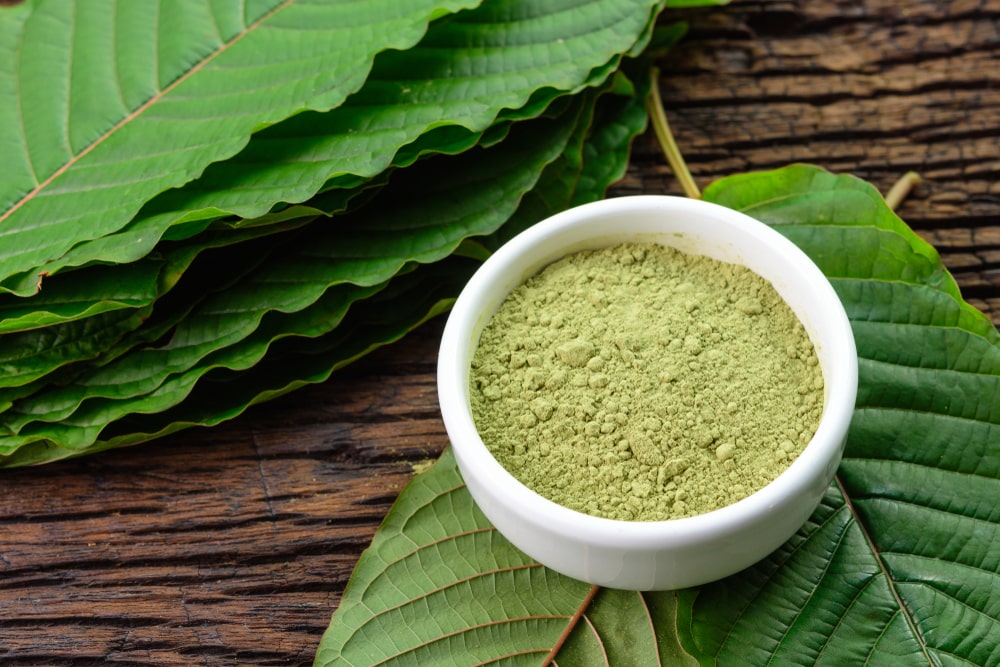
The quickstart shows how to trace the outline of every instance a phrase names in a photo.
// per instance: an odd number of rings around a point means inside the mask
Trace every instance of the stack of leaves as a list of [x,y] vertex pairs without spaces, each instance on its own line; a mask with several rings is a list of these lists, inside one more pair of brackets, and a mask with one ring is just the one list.
[[[662,7],[704,4],[709,0],[380,0],[358,3],[294,0],[186,0],[159,14],[154,4],[30,0],[0,9],[0,148],[5,161],[0,198],[0,466],[31,464],[143,441],[191,425],[213,425],[258,402],[328,376],[331,371],[402,334],[446,307],[491,245],[558,209],[599,197],[625,171],[630,142],[646,125],[643,101],[649,86],[639,61]],[[681,35],[676,27],[661,31],[664,45]]]

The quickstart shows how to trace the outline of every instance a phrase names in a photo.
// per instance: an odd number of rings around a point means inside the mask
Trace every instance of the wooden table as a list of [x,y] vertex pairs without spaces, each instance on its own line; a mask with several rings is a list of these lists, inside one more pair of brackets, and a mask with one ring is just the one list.
[[[308,665],[357,559],[417,462],[436,457],[447,443],[437,410],[433,371],[441,321],[436,321],[324,383],[280,399],[214,430],[192,430],[152,444],[28,470],[0,473],[0,665]],[[723,175],[805,161],[863,177],[885,190],[903,172],[914,169],[926,179],[900,208],[901,216],[937,247],[970,300],[1000,323],[1000,0],[839,0],[835,1],[736,0],[726,9],[695,10],[692,34],[663,66],[662,89],[678,141],[701,186]],[[650,136],[637,143],[632,169],[615,193],[680,193]]]

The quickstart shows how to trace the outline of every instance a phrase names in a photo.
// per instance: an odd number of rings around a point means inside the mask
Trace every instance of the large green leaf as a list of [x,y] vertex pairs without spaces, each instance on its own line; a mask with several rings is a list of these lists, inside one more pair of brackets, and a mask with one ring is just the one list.
[[[410,261],[426,263],[446,258],[466,236],[485,234],[497,228],[508,218],[525,192],[529,191],[545,165],[560,155],[583,113],[594,101],[581,98],[562,118],[538,121],[519,127],[515,141],[505,142],[484,152],[437,160],[400,173],[376,200],[332,225],[322,220],[275,242],[280,246],[244,280],[214,292],[192,315],[181,322],[166,345],[144,349],[103,367],[69,387],[54,387],[47,398],[33,397],[31,412],[41,413],[88,396],[123,397],[149,393],[168,375],[187,369],[212,352],[234,344],[255,330],[263,317],[272,310],[292,314],[312,305],[333,285],[348,282],[365,286],[383,283]],[[63,420],[67,415],[58,411],[45,420]],[[493,204],[490,208],[477,205],[488,195]],[[411,202],[405,209],[398,206],[401,201]]]
[[[583,144],[591,121],[582,115],[565,143],[560,130],[531,137],[512,127],[539,115],[554,121],[579,109],[575,94],[609,79],[626,55],[637,55],[648,41],[662,0],[561,0],[555,3],[492,0],[482,7],[438,19],[417,47],[377,53],[365,86],[330,111],[299,113],[257,133],[243,152],[212,167],[199,179],[159,196],[124,226],[60,237],[68,252],[19,273],[4,274],[5,260],[0,252],[0,276],[30,292],[45,275],[45,291],[28,300],[7,293],[0,301],[0,330],[9,372],[0,386],[6,454],[23,445],[46,442],[73,452],[82,452],[106,424],[131,413],[164,410],[184,399],[200,376],[218,367],[242,370],[261,359],[270,343],[286,335],[298,335],[321,293],[343,282],[375,286],[409,262],[436,262],[468,244],[466,237],[487,234],[509,219],[519,197],[545,172],[534,193],[537,216],[526,199],[514,217],[526,224],[568,204],[573,196],[595,198],[624,168],[627,145],[638,129],[634,122],[622,123],[607,140],[608,160],[591,151],[591,177],[581,178]],[[486,150],[499,142],[509,146],[484,171],[474,150],[456,177],[423,165],[401,197],[421,203],[402,212],[396,202],[401,190],[393,183],[374,212],[366,203],[388,183],[391,169],[408,166],[430,153],[466,153],[479,142]],[[197,280],[196,260],[207,251],[233,246],[236,261],[226,257],[225,286],[212,279],[187,302],[174,285]],[[26,31],[12,53],[34,48],[40,26],[64,9],[39,0],[2,16]],[[131,136],[156,109],[198,104],[194,96],[175,100],[171,83],[134,117],[114,126],[97,144]],[[242,264],[243,247],[259,236],[281,232],[276,248],[298,246],[304,252],[275,251],[275,259],[252,269]],[[313,219],[363,204],[366,212],[343,219],[322,234],[286,232]],[[83,125],[102,100],[71,89],[63,103],[73,107],[64,123]],[[236,42],[258,40],[297,0],[288,0],[271,15],[247,27]],[[228,45],[178,76],[195,80],[225,61]],[[59,178],[83,168],[98,149],[86,147],[53,172]],[[95,4],[73,13],[70,23],[116,14],[122,8]],[[42,188],[3,214],[9,220],[50,191]],[[195,28],[162,38],[177,44],[200,38]],[[107,64],[98,56],[76,68],[78,77]],[[303,313],[283,330],[272,313]],[[32,233],[27,245],[44,252],[45,233]],[[375,20],[362,13],[353,29],[369,32]],[[280,204],[313,195],[319,187],[323,191],[306,203],[282,209]],[[440,206],[424,200],[432,193],[449,207],[439,220]],[[534,158],[560,142],[566,144],[541,161]],[[21,93],[18,65],[8,82]],[[505,202],[504,206],[480,207],[483,197]],[[135,260],[125,265],[93,265],[94,261]],[[58,268],[79,264],[85,267],[56,275]],[[32,158],[27,133],[22,137],[27,158]],[[470,177],[481,181],[477,188],[466,187]],[[259,324],[269,317],[268,335]]]
[[1000,495],[1000,333],[962,299],[935,252],[890,211],[874,188],[858,180],[806,166],[723,179],[705,190],[705,198],[744,210],[784,232],[816,260],[831,279],[851,316],[860,355],[859,397],[842,466],[818,510],[792,539],[757,565],[724,580],[693,589],[653,593],[592,589],[532,563],[496,534],[473,505],[449,454],[407,487],[361,560],[317,653],[316,665],[363,664],[537,664],[551,649],[559,665],[736,664],[998,665],[1000,654],[1000,520],[995,501]]
[[[420,44],[404,50],[381,53],[362,89],[329,113],[305,112],[257,133],[238,155],[207,168],[197,181],[159,196],[120,232],[135,210],[122,219],[103,209],[99,227],[87,228],[89,236],[54,237],[59,249],[43,260],[36,247],[41,233],[31,226],[34,262],[4,261],[0,277],[22,293],[36,285],[39,273],[53,274],[61,268],[96,261],[132,261],[148,252],[171,224],[231,215],[256,218],[281,202],[305,202],[331,178],[370,178],[387,169],[401,148],[421,139],[417,152],[467,150],[506,108],[505,117],[520,118],[536,116],[555,96],[600,83],[615,67],[624,53],[641,49],[661,0],[563,0],[556,2],[521,0],[514,2],[487,1],[481,8],[457,14],[434,24]],[[176,96],[186,94],[182,82],[176,94],[171,90],[107,139],[132,131],[150,144],[154,138],[143,134],[143,119]],[[353,8],[353,23],[373,23],[363,34],[395,30],[387,18],[377,21],[381,2]],[[128,193],[147,198],[169,185],[178,185],[191,178],[167,182],[172,163],[165,158],[157,173],[158,189],[131,187]],[[253,40],[276,19],[295,12],[294,4],[254,29],[240,42]],[[192,141],[205,141],[198,126],[177,129],[193,136]],[[101,197],[117,196],[111,185],[88,184],[87,188],[108,189]],[[465,132],[457,145],[454,133],[440,131],[450,124]],[[62,230],[96,220],[73,218]],[[246,144],[237,127],[228,140]],[[321,109],[337,106],[342,99],[329,97]],[[338,15],[314,17],[320,27]],[[120,178],[123,174],[109,169],[102,179]],[[338,50],[336,34],[327,36],[333,52]],[[404,32],[392,45],[408,46]],[[205,70],[221,66],[210,55]],[[89,200],[75,200],[76,207],[89,206]],[[351,47],[367,54],[364,42]],[[246,114],[237,120],[248,124],[253,115]],[[69,240],[94,240],[71,246]],[[192,80],[205,74],[192,70]],[[366,74],[359,64],[357,76]]]
[[[369,83],[342,107],[327,114],[301,114],[281,124],[276,137],[261,132],[250,146],[265,145],[266,150],[248,149],[235,159],[212,166],[203,178],[153,201],[153,211],[161,200],[175,201],[176,217],[211,198],[221,207],[225,201],[260,202],[262,196],[247,194],[261,190],[265,205],[272,205],[275,191],[296,198],[286,177],[295,176],[291,184],[309,194],[330,174],[378,171],[397,144],[433,127],[395,157],[410,161],[431,148],[446,152],[466,150],[482,136],[446,122],[482,128],[502,109],[531,100],[530,114],[523,107],[504,114],[509,117],[537,114],[552,97],[602,80],[620,57],[619,50],[635,46],[649,22],[647,3],[634,9],[591,2],[587,11],[568,12],[568,7],[547,6],[528,13],[530,2],[509,4],[502,15],[496,1],[433,26],[422,44],[409,51],[379,54]],[[160,232],[150,230],[150,217],[141,215],[124,230],[78,246],[41,270],[53,274],[61,264],[101,259],[139,259],[123,266],[100,266],[47,278],[44,291],[29,300],[0,294],[0,332],[33,329],[114,309],[147,307],[171,287],[197,253],[207,247],[243,241],[248,234],[218,234],[181,247],[170,247],[146,257]],[[100,352],[105,341],[90,334],[97,324],[85,323],[69,327],[62,337],[87,339],[89,345],[49,350],[31,363],[19,358],[20,372],[7,374],[8,382],[23,385],[49,373],[54,357],[63,365],[87,358],[109,358]],[[283,227],[262,232],[284,231],[307,215],[322,213],[314,207],[296,207],[256,222],[238,221],[239,229],[281,222]],[[568,30],[572,36],[540,68],[531,56],[556,44],[549,30]],[[321,205],[329,213],[343,208],[358,188],[340,194],[332,204],[328,195]],[[403,62],[416,57],[427,62],[426,80],[417,80]],[[468,70],[487,72],[474,81],[485,93],[470,99]],[[394,76],[422,92],[419,106],[393,80]],[[456,128],[466,133],[457,140],[437,138]],[[48,410],[50,420],[63,417],[68,403],[59,411]],[[208,215],[192,227],[202,230],[212,218]],[[351,131],[362,123],[366,132]],[[611,57],[603,67],[590,67]],[[112,252],[102,256],[99,247]],[[149,214],[163,222],[163,215]],[[250,180],[253,168],[260,172]]]
[[256,134],[246,149],[226,162],[214,165],[193,186],[170,192],[154,203],[154,209],[189,212],[207,204],[246,219],[264,214],[277,202],[302,202],[315,194],[326,181],[346,176],[370,178],[395,165],[405,165],[413,159],[413,142],[417,152],[454,152],[455,136],[440,129],[467,130],[457,136],[483,132],[501,116],[508,121],[532,118],[543,112],[555,97],[601,84],[625,54],[642,47],[660,0],[564,0],[557,2],[533,0],[486,1],[478,8],[456,14],[433,24],[422,41],[411,49],[380,54],[365,85],[331,113],[303,113]]
[[[403,171],[370,202],[334,225],[322,220],[291,235],[270,256],[243,279],[210,294],[180,322],[163,345],[144,346],[14,402],[2,417],[9,435],[0,439],[7,464],[25,457],[9,458],[19,448],[30,444],[51,454],[80,452],[92,445],[106,425],[127,415],[166,410],[186,399],[200,377],[218,367],[244,371],[261,361],[274,341],[289,336],[319,336],[337,327],[339,319],[333,315],[371,292],[345,283],[377,286],[413,262],[436,263],[454,252],[467,237],[490,234],[513,215],[526,192],[537,190],[539,175],[550,172],[546,165],[562,167],[560,158],[568,152],[580,155],[597,103],[618,97],[594,92],[576,99],[560,116],[519,123],[510,133],[511,140],[466,155],[428,160]],[[631,118],[632,129],[608,155],[623,164],[631,138],[642,128],[644,118]],[[626,97],[634,108],[641,105],[634,97]],[[488,198],[493,205],[484,208],[479,203]],[[414,202],[401,211],[399,201]]]
[[858,180],[803,166],[767,175],[727,178],[705,191],[705,198],[741,209],[775,226],[808,252],[830,278],[852,320],[859,352],[859,395],[844,460],[831,493],[808,529],[756,570],[769,576],[742,576],[686,594],[692,624],[685,644],[702,659],[726,662],[737,656],[764,656],[779,663],[785,656],[830,664],[853,664],[865,658],[872,664],[995,664],[1000,655],[1000,516],[992,499],[1000,497],[1000,335],[986,318],[965,303],[933,249],[911,232],[885,205],[873,187]]
[[[476,265],[460,257],[465,256],[480,260],[489,253],[477,242],[465,240],[456,248],[452,257],[415,270],[414,274],[393,278],[389,288],[355,307],[340,327],[311,341],[296,337],[280,339],[274,334],[256,332],[249,346],[267,347],[265,357],[242,373],[234,373],[222,367],[213,367],[184,403],[156,414],[130,416],[108,425],[90,451],[133,444],[192,426],[214,424],[242,413],[247,407],[307,384],[325,380],[334,370],[377,347],[397,339],[426,319],[447,309]],[[647,123],[641,96],[604,95],[597,100],[595,124],[587,126],[589,115],[582,116],[562,155],[546,166],[532,190],[528,192],[505,225],[543,218],[568,205],[568,197],[598,199],[626,166],[631,142]],[[66,455],[66,451],[47,444],[34,443],[29,452],[19,451],[4,464],[17,465]],[[600,166],[585,159],[578,174],[581,186],[567,189],[561,176],[567,156],[591,155],[592,159],[600,157]],[[410,183],[411,193],[427,192],[418,179]],[[498,221],[487,216],[478,232],[483,233]],[[289,333],[288,323],[282,323],[281,331]],[[541,207],[540,202],[549,202],[550,208]],[[466,170],[459,164],[460,174]]]
[[433,470],[413,480],[386,518],[372,546],[365,553],[346,590],[333,624],[321,642],[316,664],[463,665],[492,663],[538,665],[568,626],[568,621],[590,589],[589,585],[552,573],[526,557],[500,536],[478,510],[462,484],[449,451]]
[[[343,3],[300,0],[176,0],[161,8],[159,4],[136,2],[37,0],[0,10],[0,151],[5,157],[4,179],[0,184],[0,222],[6,235],[0,260],[0,282],[57,258],[80,241],[99,238],[123,227],[153,194],[187,183],[212,162],[232,156],[245,146],[251,133],[307,109],[324,110],[338,106],[365,81],[374,56],[383,50],[411,48],[423,35],[430,20],[479,3],[474,0],[375,0]],[[6,288],[27,294],[35,290],[39,275],[30,275]]]

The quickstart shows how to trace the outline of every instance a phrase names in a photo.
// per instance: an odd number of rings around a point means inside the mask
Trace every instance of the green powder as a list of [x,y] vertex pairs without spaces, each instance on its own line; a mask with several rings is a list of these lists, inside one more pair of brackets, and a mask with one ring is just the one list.
[[498,461],[524,484],[557,503],[582,512],[615,519],[649,521],[687,517],[726,506],[762,488],[784,470],[812,438],[823,408],[823,380],[815,350],[799,320],[767,281],[746,268],[652,244],[624,244],[615,247],[573,254],[551,265],[512,292],[484,330],[472,366],[470,382],[473,417],[483,440]]

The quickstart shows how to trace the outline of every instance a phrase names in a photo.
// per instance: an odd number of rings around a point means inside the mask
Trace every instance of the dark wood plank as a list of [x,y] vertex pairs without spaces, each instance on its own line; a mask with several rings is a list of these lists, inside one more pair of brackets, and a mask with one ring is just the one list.
[[[0,665],[308,665],[356,561],[401,488],[412,476],[413,465],[436,457],[447,442],[437,411],[433,373],[440,319],[316,387],[303,389],[211,430],[193,430],[144,446],[0,475]],[[1000,0],[840,0],[822,3],[785,0],[735,0],[729,7],[684,13],[693,18],[691,35],[665,63],[661,83],[677,138],[700,184],[734,173],[804,161],[867,178],[885,191],[904,170],[915,169],[926,179],[902,206],[899,213],[938,249],[972,302],[1000,323],[1000,72]],[[632,166],[615,194],[680,191],[649,135],[638,142]]]

